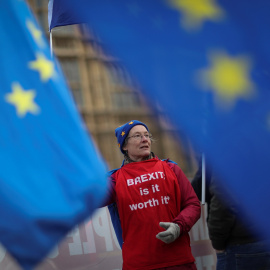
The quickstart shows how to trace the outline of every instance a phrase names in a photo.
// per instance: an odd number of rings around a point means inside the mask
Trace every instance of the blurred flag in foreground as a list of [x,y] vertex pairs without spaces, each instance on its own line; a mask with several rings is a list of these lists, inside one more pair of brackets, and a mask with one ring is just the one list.
[[73,227],[91,215],[100,204],[103,199],[107,184],[105,176],[106,172],[106,165],[92,143],[77,111],[61,71],[56,63],[50,56],[50,52],[46,40],[24,1],[16,0],[0,1],[0,31],[1,35],[0,52],[0,70],[1,74],[0,87],[0,162],[1,166],[0,175],[0,240],[5,247],[25,269],[30,269],[44,257],[56,243],[64,237]]
[[[270,39],[269,31],[270,19],[269,13],[270,5],[269,0],[253,1],[240,0],[236,1],[219,0],[114,0],[105,0],[77,1],[65,0],[62,10],[77,15],[80,20],[86,21],[105,46],[107,53],[122,60],[129,71],[135,76],[148,99],[149,104],[159,104],[170,117],[171,121],[188,135],[196,148],[205,153],[211,165],[218,171],[226,186],[239,201],[250,221],[256,221],[259,231],[270,238],[270,217],[269,213],[270,199],[269,193],[270,187],[269,175],[270,147]],[[52,17],[57,17],[59,13],[53,12]],[[64,1],[54,0],[55,3]]]

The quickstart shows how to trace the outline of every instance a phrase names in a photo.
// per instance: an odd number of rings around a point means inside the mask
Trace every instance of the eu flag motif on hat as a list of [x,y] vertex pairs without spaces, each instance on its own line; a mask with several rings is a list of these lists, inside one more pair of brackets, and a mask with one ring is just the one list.
[[134,126],[138,125],[142,125],[149,131],[148,127],[143,123],[137,120],[132,120],[121,126],[115,129],[115,135],[117,138],[118,144],[122,153],[124,154],[125,153],[122,148],[124,144],[126,138],[129,132]]

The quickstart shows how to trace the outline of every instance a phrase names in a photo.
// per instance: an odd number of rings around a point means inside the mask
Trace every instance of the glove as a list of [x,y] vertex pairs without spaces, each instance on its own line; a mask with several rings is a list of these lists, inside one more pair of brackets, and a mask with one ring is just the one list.
[[180,233],[180,228],[178,225],[178,224],[170,222],[160,222],[159,224],[163,229],[164,227],[165,231],[161,232],[156,235],[156,239],[157,238],[162,241],[168,244],[173,242],[174,241],[179,237]]

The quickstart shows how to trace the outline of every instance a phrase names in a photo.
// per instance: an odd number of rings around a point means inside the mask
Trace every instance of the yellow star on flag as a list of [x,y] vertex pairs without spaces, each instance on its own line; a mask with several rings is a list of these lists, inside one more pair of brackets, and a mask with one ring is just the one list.
[[43,54],[37,53],[36,56],[37,60],[29,62],[29,68],[36,70],[40,73],[41,80],[43,81],[47,81],[54,76],[54,65],[53,61],[48,60]]
[[17,115],[20,117],[24,117],[25,116],[27,112],[29,112],[33,114],[37,114],[41,111],[40,110],[39,106],[34,102],[35,95],[36,97],[36,92],[33,90],[24,90],[19,83],[13,83],[12,86],[12,93],[6,94],[5,96],[5,100],[9,103],[15,106],[17,111]]
[[29,19],[27,19],[26,23],[27,27],[29,30],[36,43],[40,46],[43,47],[45,46],[45,43],[42,35],[42,31],[37,28],[36,27],[34,23]]
[[131,125],[135,122],[132,121],[128,123],[130,124],[128,125]]
[[199,28],[204,22],[204,21],[208,20],[217,21],[222,19],[224,15],[224,11],[219,7],[215,1],[216,0],[168,0],[171,5],[172,6],[177,9],[181,12],[183,16],[182,15],[181,23],[182,27],[188,30]]
[[252,82],[250,78],[251,64],[248,58],[243,56],[235,57],[231,57],[224,53],[213,53],[210,57],[211,66],[207,69],[201,71],[200,76],[201,79],[206,82],[208,88],[210,87],[213,92],[217,95],[217,100],[221,102],[226,105],[230,105],[236,101],[237,99],[250,97],[255,87]]
[[123,137],[125,134],[124,130],[123,132],[122,130],[121,136]]

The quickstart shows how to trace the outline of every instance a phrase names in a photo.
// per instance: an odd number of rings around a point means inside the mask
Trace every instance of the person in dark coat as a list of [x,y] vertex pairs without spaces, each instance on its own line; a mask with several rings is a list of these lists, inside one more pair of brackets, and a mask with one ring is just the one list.
[[[206,189],[205,200],[208,207],[207,226],[208,224],[209,235],[212,245],[216,252],[217,258],[217,270],[255,270],[260,269],[265,270],[270,269],[270,252],[269,243],[260,239],[256,233],[256,226],[255,222],[251,222],[243,217],[238,204],[232,197],[229,190],[226,190],[225,181],[221,182],[221,177],[208,166],[206,166]],[[191,182],[195,192],[201,201],[202,179],[202,170],[201,161],[199,162],[199,168]]]

